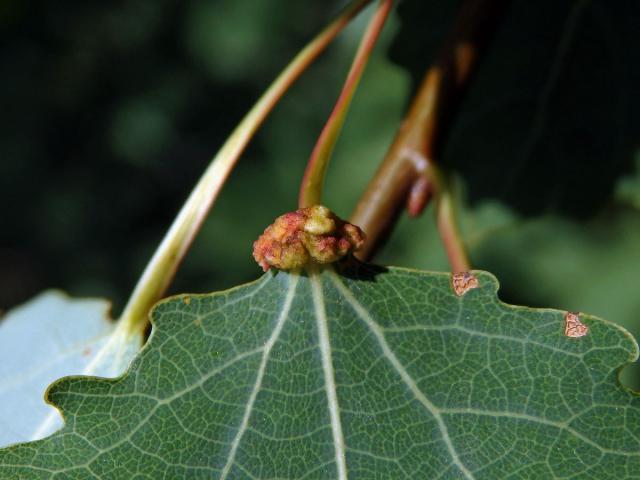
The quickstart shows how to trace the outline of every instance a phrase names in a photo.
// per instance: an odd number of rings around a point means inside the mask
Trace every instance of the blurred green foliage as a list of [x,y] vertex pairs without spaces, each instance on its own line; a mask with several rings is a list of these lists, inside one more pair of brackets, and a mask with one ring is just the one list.
[[[3,208],[0,235],[0,308],[6,309],[51,286],[75,294],[113,298],[116,314],[194,183],[231,130],[283,66],[327,20],[342,2],[313,2],[222,0],[132,0],[128,2],[66,1],[63,9],[57,2],[8,0],[0,3],[0,200]],[[638,18],[632,2],[619,2],[617,11],[600,2],[542,2],[536,8],[527,2],[515,2],[461,104],[443,151],[443,164],[456,173],[461,222],[474,267],[491,271],[502,281],[501,299],[524,304],[587,311],[622,324],[640,337],[640,299],[635,279],[640,263],[640,160],[631,161],[639,142],[635,106],[640,100],[631,57],[637,47],[624,36]],[[251,256],[251,243],[276,216],[295,207],[298,186],[307,158],[338,93],[366,18],[360,17],[287,94],[246,152],[179,272],[171,291],[207,292],[253,279],[261,273]],[[391,141],[416,80],[438,49],[458,2],[405,0],[388,26],[356,96],[327,178],[326,204],[347,218]],[[377,262],[443,271],[449,269],[429,210],[418,221],[404,218]],[[540,122],[531,155],[512,172],[513,157]],[[557,72],[557,50],[565,41],[567,25],[575,31],[561,56],[570,68]],[[552,121],[540,120],[540,88],[550,88],[544,112]],[[571,24],[576,5],[586,4],[578,13],[585,23]],[[523,51],[533,45],[549,49],[535,56]],[[595,54],[585,57],[575,46],[584,44]],[[549,83],[549,75],[557,75],[561,91]],[[549,29],[539,28],[539,18],[549,18]],[[587,101],[590,115],[578,113]]]

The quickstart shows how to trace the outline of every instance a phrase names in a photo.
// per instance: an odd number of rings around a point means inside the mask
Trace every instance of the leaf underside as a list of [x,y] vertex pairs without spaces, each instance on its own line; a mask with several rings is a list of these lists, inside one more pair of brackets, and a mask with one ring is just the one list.
[[617,479],[640,478],[640,398],[617,383],[617,368],[637,358],[637,345],[629,334],[612,323],[582,314],[590,333],[582,338],[564,337],[564,311],[509,306],[496,299],[497,281],[488,273],[476,272],[480,286],[459,298],[453,291],[449,274],[353,265],[311,274],[266,273],[259,281],[218,294],[177,296],[160,303],[153,312],[154,329],[149,342],[123,377],[113,380],[84,377],[64,378],[50,387],[47,398],[64,412],[66,427],[47,439],[0,450],[0,479],[177,479],[245,478],[366,479],[419,478],[434,479]]
[[44,292],[28,302],[8,312],[0,321],[0,447],[20,442],[44,438],[62,427],[63,422],[58,411],[45,403],[43,397],[48,385],[55,380],[67,375],[96,375],[106,377],[117,377],[124,372],[142,344],[141,334],[137,332],[123,334],[115,328],[115,323],[109,319],[110,304],[106,300],[72,298],[53,290]]

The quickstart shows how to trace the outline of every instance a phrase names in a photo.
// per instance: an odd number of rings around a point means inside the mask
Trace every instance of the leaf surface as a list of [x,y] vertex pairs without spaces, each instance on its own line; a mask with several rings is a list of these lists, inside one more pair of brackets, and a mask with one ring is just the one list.
[[122,374],[143,343],[139,334],[124,335],[116,330],[113,322],[108,320],[109,302],[97,299],[72,299],[57,291],[47,291],[23,305],[12,310],[0,321],[0,446],[43,438],[63,426],[63,422],[58,410],[44,402],[43,396],[48,385],[63,376],[83,374],[110,377],[115,377]]
[[617,384],[617,368],[639,356],[636,342],[624,329],[595,317],[580,315],[590,333],[578,339],[564,336],[564,311],[509,306],[496,299],[497,281],[488,273],[476,272],[480,286],[459,297],[452,291],[450,275],[392,268],[386,269],[358,265],[306,275],[269,272],[257,282],[212,295],[183,295],[161,302],[153,311],[154,329],[150,340],[124,376],[116,380],[74,377],[60,380],[48,389],[48,399],[63,410],[67,423],[63,430],[44,440],[0,450],[0,478],[56,479],[187,478],[341,478],[410,478],[449,479],[556,478],[628,479],[640,475],[640,399]]

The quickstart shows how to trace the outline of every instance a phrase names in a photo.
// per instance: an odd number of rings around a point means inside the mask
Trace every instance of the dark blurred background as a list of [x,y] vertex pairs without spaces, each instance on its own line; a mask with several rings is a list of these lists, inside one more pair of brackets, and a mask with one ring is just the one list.
[[[223,140],[291,57],[336,13],[343,1],[301,2],[282,0],[130,0],[126,2],[0,0],[0,309],[9,309],[47,288],[58,287],[75,296],[103,296],[113,300],[116,315],[179,208]],[[640,336],[640,222],[639,87],[640,9],[638,1],[524,0],[511,2],[443,140],[441,164],[453,175],[460,204],[460,219],[474,267],[493,271],[502,283],[501,298],[510,302],[590,312],[621,324]],[[229,287],[261,275],[251,256],[251,243],[276,215],[295,208],[298,184],[308,156],[337,95],[367,17],[366,11],[298,82],[272,114],[240,162],[178,274],[171,291],[203,292]],[[342,216],[348,216],[389,145],[413,88],[441,45],[461,2],[406,0],[399,5],[366,72],[339,143],[326,183],[326,203]],[[404,218],[377,262],[437,270],[448,269],[429,208],[419,220]]]

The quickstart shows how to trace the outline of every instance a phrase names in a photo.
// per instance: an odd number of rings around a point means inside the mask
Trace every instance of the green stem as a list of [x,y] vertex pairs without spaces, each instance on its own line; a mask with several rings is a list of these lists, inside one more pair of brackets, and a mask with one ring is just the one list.
[[323,189],[324,179],[330,158],[345,120],[350,105],[364,70],[393,4],[393,0],[381,0],[362,38],[341,92],[332,112],[319,137],[308,162],[302,182],[299,195],[299,207],[302,208],[320,204]]
[[140,332],[146,328],[149,310],[165,293],[178,267],[226,180],[241,154],[259,127],[283,95],[293,83],[334,39],[337,35],[371,0],[354,0],[299,53],[276,79],[236,128],[216,155],[186,201],[140,278],[119,320],[118,328],[126,332]]

